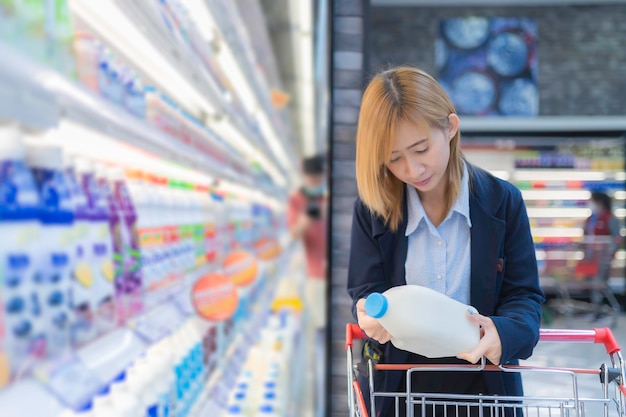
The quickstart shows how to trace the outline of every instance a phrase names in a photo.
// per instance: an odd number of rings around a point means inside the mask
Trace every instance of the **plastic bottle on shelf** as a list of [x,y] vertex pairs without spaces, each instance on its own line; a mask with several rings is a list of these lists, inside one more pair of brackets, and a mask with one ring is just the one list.
[[138,415],[142,417],[147,417],[150,408],[149,405],[150,401],[146,392],[146,387],[151,383],[148,378],[152,376],[138,369],[128,368],[126,378],[123,387],[126,392],[136,400],[135,408],[138,410]]
[[151,210],[149,210],[152,220],[152,237],[154,245],[154,260],[153,269],[156,273],[152,279],[152,284],[153,288],[150,295],[156,303],[160,302],[167,294],[170,276],[172,272],[169,256],[169,240],[166,239],[167,234],[168,208],[166,200],[167,196],[164,181],[161,177],[152,174],[149,178],[149,185],[148,189],[150,198],[149,198]]
[[159,345],[149,349],[146,355],[146,360],[149,366],[153,367],[155,373],[154,386],[158,399],[158,404],[159,416],[169,416],[174,405],[176,396],[175,387],[175,381],[171,358],[165,345]]
[[110,392],[110,404],[114,411],[115,412],[110,415],[118,417],[134,417],[138,416],[143,417],[142,413],[136,398],[128,392],[125,381],[120,383],[112,384]]
[[77,31],[74,38],[73,47],[76,59],[76,69],[78,80],[92,91],[100,92],[98,77],[98,72],[99,68],[98,57],[100,46],[100,42],[90,33],[86,31]]
[[94,417],[104,417],[112,415],[114,411],[111,404],[109,395],[108,390],[105,394],[95,396],[92,401],[92,413]]
[[206,263],[213,263],[217,258],[216,233],[216,224],[215,219],[214,204],[210,194],[209,187],[201,187],[198,191],[200,203],[201,217],[204,224],[205,238],[205,251]]
[[224,197],[216,192],[211,192],[210,197],[211,195],[214,216],[215,242],[215,259],[219,264],[229,251],[228,236],[228,221],[226,213]]
[[157,304],[156,300],[151,295],[155,287],[155,278],[158,272],[155,254],[155,245],[152,228],[153,227],[152,204],[149,187],[143,179],[143,174],[136,171],[131,171],[127,173],[128,179],[128,190],[135,205],[137,216],[136,228],[138,238],[141,264],[142,280],[142,291],[144,307],[149,309]]
[[202,193],[198,187],[190,183],[188,192],[191,198],[193,210],[193,221],[192,225],[193,229],[194,253],[194,265],[196,273],[192,276],[193,280],[197,279],[197,274],[202,267],[208,263],[207,251],[208,253],[206,239],[209,222],[206,216],[206,210],[208,198],[205,199],[206,194]]
[[118,209],[120,214],[120,230],[123,230],[122,236],[124,237],[123,248],[123,278],[118,285],[118,289],[128,301],[128,316],[135,315],[142,311],[142,276],[139,240],[137,233],[137,213],[133,202],[130,196],[122,168],[115,167],[109,169],[108,173],[115,205]]
[[93,322],[96,315],[96,307],[92,295],[94,288],[94,278],[97,274],[97,257],[92,249],[93,241],[91,229],[93,224],[85,192],[78,179],[72,158],[66,152],[64,160],[64,169],[75,211],[74,228],[75,261],[73,273],[71,306],[73,310],[74,320],[71,330],[72,343],[82,344],[96,336],[96,327]]
[[25,164],[26,149],[19,128],[15,124],[5,125],[0,124],[0,208],[0,292],[0,328],[5,329],[0,334],[0,357],[4,351],[8,357],[8,371],[15,368],[14,364],[20,364],[31,352],[35,338],[40,312],[37,304],[33,303],[33,297],[36,293],[37,283],[32,279],[39,260],[40,253],[38,246],[40,239],[41,227],[39,219],[41,211],[39,194],[32,173]]
[[88,249],[91,255],[93,279],[91,293],[91,303],[95,310],[94,325],[98,334],[111,330],[116,324],[116,316],[114,302],[114,279],[115,275],[113,259],[114,255],[112,235],[110,225],[109,205],[105,195],[101,190],[97,182],[93,163],[86,159],[78,157],[73,160],[77,179],[83,190],[87,199],[88,215],[90,223],[89,230],[89,239],[90,243]]
[[40,194],[42,206],[41,216],[42,230],[42,256],[35,279],[36,307],[41,313],[40,330],[46,341],[46,352],[50,354],[58,354],[68,346],[70,341],[70,326],[72,322],[70,303],[71,298],[74,246],[73,231],[74,211],[73,202],[68,191],[69,189],[63,169],[63,153],[60,147],[46,144],[32,143],[27,146],[26,164],[31,168]]
[[123,88],[122,97],[122,104],[130,113],[144,120],[146,116],[146,103],[144,87],[140,77],[138,73],[127,66],[122,73],[120,82],[121,82]]
[[182,269],[182,263],[178,256],[180,252],[180,240],[179,226],[180,218],[177,213],[178,209],[178,204],[176,200],[176,196],[169,184],[170,180],[164,177],[160,193],[161,204],[163,208],[162,227],[164,235],[164,262],[166,267],[165,286],[165,290],[164,295],[168,296],[174,293],[179,287],[180,281],[183,276]]
[[146,417],[160,417],[163,411],[162,404],[162,393],[160,389],[162,385],[157,382],[161,375],[160,376],[159,368],[153,363],[146,360],[141,367],[140,370],[144,375],[145,380],[144,391],[144,396],[146,403]]
[[108,216],[110,232],[112,239],[114,274],[114,278],[116,317],[119,324],[124,323],[130,316],[130,301],[124,290],[124,283],[126,278],[124,272],[124,253],[126,252],[128,245],[127,231],[123,223],[121,210],[114,197],[109,177],[109,170],[104,164],[95,164],[95,176],[99,192],[108,204]]
[[196,269],[195,260],[195,244],[193,235],[194,219],[194,203],[193,198],[190,194],[186,182],[175,182],[172,186],[172,192],[176,197],[179,215],[177,217],[177,222],[181,239],[179,247],[180,251],[178,256],[180,263],[182,277],[185,279]]
[[466,316],[467,310],[473,308],[450,298],[434,290],[422,286],[412,285],[405,285],[391,288],[383,293],[373,293],[368,296],[365,303],[365,309],[368,315],[379,320],[382,326],[393,336],[391,341],[397,348],[433,358],[440,357],[451,357],[463,352],[472,350],[478,343],[480,338],[480,332],[478,326],[474,325]]
[[102,95],[114,103],[121,105],[123,93],[123,87],[121,82],[120,71],[122,67],[119,61],[116,57],[113,52],[103,45],[100,45],[100,49],[98,55],[98,77],[99,89]]

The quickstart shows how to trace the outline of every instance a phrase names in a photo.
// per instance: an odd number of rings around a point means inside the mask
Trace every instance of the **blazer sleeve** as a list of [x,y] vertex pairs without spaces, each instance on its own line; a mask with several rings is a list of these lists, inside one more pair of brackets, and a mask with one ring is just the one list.
[[505,266],[501,289],[494,316],[492,318],[500,336],[502,347],[502,354],[501,363],[506,363],[514,360],[529,358],[539,338],[539,331],[541,320],[541,304],[545,301],[545,297],[540,287],[535,250],[525,205],[519,191],[511,186],[511,193],[507,203],[506,230],[504,246]]
[[360,298],[364,298],[374,292],[383,292],[388,288],[384,273],[382,255],[377,241],[373,233],[373,222],[377,221],[363,203],[358,198],[354,205],[351,233],[351,244],[349,258],[347,286],[348,293],[352,299],[352,313],[356,320],[356,304]]

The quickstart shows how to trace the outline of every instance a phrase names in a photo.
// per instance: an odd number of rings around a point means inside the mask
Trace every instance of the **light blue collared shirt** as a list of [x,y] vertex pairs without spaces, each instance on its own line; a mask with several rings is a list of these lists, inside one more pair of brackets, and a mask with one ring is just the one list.
[[407,284],[419,285],[433,289],[465,304],[470,304],[471,237],[470,232],[471,224],[469,208],[469,180],[467,168],[464,164],[460,193],[447,216],[439,226],[435,227],[426,214],[416,189],[412,186],[407,184],[408,216],[405,234],[408,238],[408,249],[405,264],[405,275]]

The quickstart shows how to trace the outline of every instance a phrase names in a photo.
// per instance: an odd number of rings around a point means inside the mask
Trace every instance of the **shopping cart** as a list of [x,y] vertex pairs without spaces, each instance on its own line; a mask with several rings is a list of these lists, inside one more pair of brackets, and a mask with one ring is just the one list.
[[[613,259],[618,243],[615,239],[609,236],[585,236],[580,242],[557,245],[552,245],[541,252],[544,259],[539,260],[540,272],[540,283],[545,293],[557,295],[547,303],[552,310],[565,316],[569,327],[573,324],[571,320],[574,316],[587,315],[596,318],[604,316],[609,317],[611,327],[615,327],[621,308],[616,298],[609,281],[612,272],[617,272],[621,277],[622,269],[613,268]],[[608,305],[604,304],[604,300],[608,301]]]
[[[610,365],[603,364],[599,369],[555,368],[528,366],[505,366],[487,365],[484,360],[478,365],[449,365],[375,364],[369,359],[367,367],[371,416],[376,416],[376,408],[375,399],[385,397],[394,399],[395,407],[395,417],[399,415],[400,407],[406,407],[406,417],[433,415],[451,417],[471,415],[498,417],[512,415],[516,417],[551,417],[562,416],[573,417],[626,416],[625,403],[626,388],[624,384],[625,368],[619,345],[608,327],[591,330],[540,330],[540,342],[582,342],[604,344],[610,359]],[[412,373],[426,371],[465,371],[469,372],[492,371],[514,372],[525,374],[559,374],[567,378],[571,385],[568,389],[568,395],[563,397],[531,396],[503,396],[414,393],[411,389]],[[347,377],[349,417],[369,417],[360,383],[357,378],[357,370],[353,358],[353,341],[367,338],[357,324],[346,324]],[[379,392],[374,385],[374,372],[406,371],[407,390],[402,392]],[[597,390],[603,395],[598,395],[594,398],[584,398],[579,396],[578,384],[579,376],[599,375],[600,385]]]

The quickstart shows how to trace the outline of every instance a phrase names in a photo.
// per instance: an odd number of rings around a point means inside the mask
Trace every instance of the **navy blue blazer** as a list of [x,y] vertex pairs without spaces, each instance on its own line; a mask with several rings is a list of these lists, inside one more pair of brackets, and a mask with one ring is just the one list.
[[[471,255],[470,303],[482,314],[492,319],[502,340],[502,364],[518,364],[517,360],[529,358],[538,340],[541,317],[541,304],[546,300],[539,284],[535,250],[525,207],[520,191],[512,185],[466,162],[470,179]],[[382,292],[394,286],[405,285],[405,264],[408,242],[405,232],[408,214],[405,195],[403,217],[397,232],[393,232],[358,199],[354,206],[348,276],[348,291],[353,300],[353,314],[356,318],[356,302],[373,292]],[[433,373],[415,383],[413,392],[436,392],[477,393],[468,391],[474,389],[488,395],[523,395],[520,374],[486,371],[481,374],[477,372],[445,375]],[[381,363],[423,363],[433,361],[396,348],[390,343],[385,343]],[[375,379],[375,391],[394,391],[404,388],[404,379],[399,372],[379,372]],[[376,408],[382,416],[389,403],[382,401]],[[447,363],[458,363],[458,359],[452,358]]]

